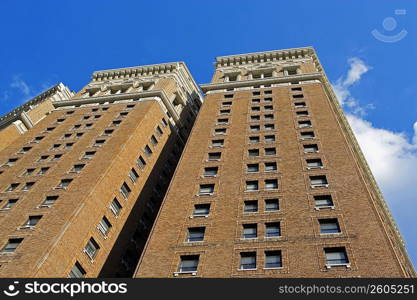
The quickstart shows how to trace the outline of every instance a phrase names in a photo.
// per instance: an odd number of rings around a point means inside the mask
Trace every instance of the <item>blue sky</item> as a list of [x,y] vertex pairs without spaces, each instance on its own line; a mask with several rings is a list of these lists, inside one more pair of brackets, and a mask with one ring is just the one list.
[[[417,139],[413,126],[417,120],[417,54],[416,22],[417,2],[405,1],[234,1],[121,1],[58,1],[54,0],[32,1],[0,0],[0,116],[48,87],[61,81],[76,91],[88,82],[92,72],[96,70],[182,60],[186,62],[198,83],[210,82],[215,56],[306,46],[314,46],[329,78],[333,83],[360,143],[406,240],[410,255],[417,266],[417,236],[414,229],[416,225],[417,195],[414,188],[417,184]],[[371,33],[374,29],[389,37],[397,36],[404,29],[408,35],[394,43],[389,43],[376,39]],[[394,13],[401,8],[402,14]]]

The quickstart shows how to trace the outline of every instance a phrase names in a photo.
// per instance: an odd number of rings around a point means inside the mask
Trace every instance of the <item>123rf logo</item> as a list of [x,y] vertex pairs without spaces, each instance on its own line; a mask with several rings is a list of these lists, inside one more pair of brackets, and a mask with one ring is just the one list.
[[19,282],[14,280],[13,284],[8,285],[7,289],[3,291],[4,294],[10,297],[16,296],[20,293],[27,294],[59,294],[70,295],[71,298],[78,294],[127,294],[127,283],[108,283],[103,281],[94,283],[87,282],[55,283],[37,282],[39,281],[29,282],[24,284],[24,287],[19,290],[17,286]]

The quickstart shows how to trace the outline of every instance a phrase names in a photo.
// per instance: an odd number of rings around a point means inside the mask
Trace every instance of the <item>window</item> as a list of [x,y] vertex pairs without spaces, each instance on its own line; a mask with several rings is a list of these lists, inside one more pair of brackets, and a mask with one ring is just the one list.
[[210,209],[210,204],[195,204],[194,206],[194,210],[193,215],[194,217],[207,216],[208,216]]
[[258,136],[253,136],[249,137],[249,142],[252,144],[258,144],[260,141],[260,137]]
[[8,160],[9,161],[5,163],[4,166],[6,166],[10,167],[14,165],[14,163],[19,159],[17,158],[12,158]]
[[197,272],[198,265],[199,261],[199,255],[184,255],[180,257],[180,264],[178,270],[179,273],[188,273]]
[[22,225],[22,228],[32,228],[37,225],[37,224],[40,220],[43,217],[40,215],[36,215],[38,216],[29,216],[28,220]]
[[74,266],[71,270],[68,277],[71,278],[81,278],[85,277],[86,273],[84,269],[82,267],[77,261]]
[[261,94],[260,91],[256,91],[252,93],[254,97],[255,96],[259,96]]
[[86,245],[84,249],[84,251],[89,257],[92,260],[96,257],[97,253],[100,248],[96,241],[92,238],[90,238]]
[[265,143],[271,143],[275,142],[275,135],[265,135]]
[[49,207],[53,205],[56,201],[57,199],[58,201],[59,196],[47,196],[43,203],[39,206],[44,207]]
[[85,166],[85,164],[78,164],[74,165],[70,172],[75,173],[80,173],[81,171]]
[[296,94],[292,96],[294,97],[292,98],[297,99],[304,98],[304,95],[302,94]]
[[253,121],[260,121],[260,115],[252,115],[251,117],[250,115],[250,120]]
[[211,161],[219,161],[221,158],[221,152],[210,152],[212,153],[208,153],[208,160]]
[[309,111],[297,111],[296,114],[297,117],[304,117],[309,115],[308,112]]
[[224,101],[226,102],[222,102],[222,106],[223,106],[227,107],[232,105],[232,102],[230,101]]
[[106,111],[110,108],[108,107],[104,107],[103,106],[102,111]]
[[64,147],[64,149],[69,149],[75,144],[73,143],[66,143]]
[[274,130],[275,128],[274,124],[265,124],[264,126],[265,130]]
[[105,140],[103,139],[99,139],[101,140],[96,140],[93,146],[96,147],[101,147],[105,142]]
[[151,144],[154,146],[156,146],[158,143],[158,141],[154,135],[152,135],[150,139]]
[[217,140],[212,140],[212,147],[223,147],[224,145],[224,139],[221,139]]
[[256,252],[243,252],[241,253],[240,254],[240,269],[243,270],[251,270],[256,269]]
[[258,210],[258,201],[256,200],[248,200],[244,201],[244,212],[246,213],[257,212]]
[[75,112],[73,111],[67,111],[66,114],[69,115],[73,114]]
[[305,120],[307,121],[299,121],[298,123],[298,127],[301,128],[311,128],[312,126],[312,124],[310,120]]
[[292,90],[290,91],[302,91],[302,87],[294,87],[290,89]]
[[39,176],[41,176],[47,173],[47,171],[51,168],[47,167],[42,167],[37,174]]
[[48,129],[47,127],[45,131],[47,132],[51,132],[56,128],[54,127],[48,127]]
[[312,188],[319,187],[328,187],[328,183],[327,179],[325,175],[320,175],[318,176],[310,176],[310,183]]
[[250,181],[246,181],[246,191],[258,191],[259,189],[259,184],[257,180],[252,180]]
[[265,269],[271,269],[282,268],[282,258],[281,251],[265,251]]
[[265,148],[265,155],[270,156],[276,155],[276,148]]
[[76,138],[78,139],[82,137],[84,133],[83,132],[78,132],[80,133],[76,133],[75,139]]
[[129,195],[131,192],[131,190],[128,185],[124,182],[120,188],[120,192],[123,196],[123,197],[127,199]]
[[51,161],[55,161],[59,160],[62,156],[62,154],[57,154],[55,155],[54,155],[52,159],[51,160]]
[[200,184],[199,191],[199,195],[212,195],[214,193],[214,189],[215,185],[213,184]]
[[343,265],[349,264],[349,262],[345,247],[333,247],[329,248],[324,248],[325,255],[326,259],[326,265],[328,266]]
[[66,133],[68,134],[63,134],[65,135],[61,138],[64,139],[68,139],[73,135],[70,133]]
[[323,168],[323,164],[321,159],[308,159],[306,160],[307,166],[310,169],[320,168]]
[[217,119],[217,124],[219,125],[223,125],[228,124],[229,119],[227,118],[219,118],[221,119]]
[[315,203],[315,207],[319,209],[322,208],[332,207],[334,206],[333,201],[331,195],[315,195],[314,198]]
[[45,137],[43,136],[38,136],[34,138],[35,139],[31,141],[34,143],[38,143]]
[[136,182],[138,180],[139,176],[135,169],[132,168],[129,173],[129,176],[132,181],[132,182]]
[[102,135],[105,136],[110,136],[114,131],[114,129],[106,129],[103,133]]
[[265,114],[264,116],[265,120],[273,120],[274,119],[274,115],[272,114]]
[[22,191],[26,191],[30,190],[35,183],[36,182],[28,182],[23,186]]
[[278,180],[276,179],[266,179],[265,182],[265,190],[274,190],[278,189]]
[[6,210],[10,209],[17,203],[18,199],[9,199],[6,203],[2,208],[2,209]]
[[160,136],[164,133],[163,132],[159,125],[155,128],[157,129],[155,130],[157,135]]
[[275,198],[271,199],[265,199],[265,211],[269,212],[271,211],[275,211],[279,210],[279,199]]
[[26,153],[32,149],[32,147],[24,147],[18,152],[21,153]]
[[225,93],[224,98],[233,98],[234,95],[232,94],[226,94]]
[[72,128],[72,130],[76,130],[80,128],[81,126],[81,124],[77,124],[73,126],[75,127]]
[[303,108],[307,106],[305,102],[295,102],[294,104],[295,108]]
[[332,218],[330,219],[320,219],[319,221],[320,229],[320,233],[323,234],[328,234],[339,233],[341,232],[339,224],[337,218]]
[[205,228],[206,227],[191,227],[193,228],[188,228],[188,231],[187,242],[201,242],[204,240]]
[[256,223],[254,224],[243,224],[242,238],[244,239],[248,239],[257,238],[257,225]]
[[107,236],[112,226],[109,220],[104,216],[103,217],[100,221],[97,228],[104,236]]
[[21,184],[19,183],[12,183],[6,190],[6,192],[11,192],[17,189],[17,187]]
[[260,103],[260,99],[258,98],[254,98],[256,99],[252,99],[251,102],[253,104],[259,104]]
[[93,124],[94,123],[87,123],[86,125],[85,123],[85,128],[86,128],[89,129],[87,128],[92,128]]
[[297,68],[289,68],[287,69],[286,70],[288,76],[294,75],[297,75]]
[[26,169],[26,171],[20,176],[29,176],[33,174],[35,170],[35,168],[28,168],[30,169]]
[[301,132],[301,139],[314,139],[315,136],[313,131],[310,131],[306,132]]
[[214,135],[224,135],[226,134],[226,130],[228,129],[225,128],[218,128],[214,130]]
[[255,173],[259,172],[259,164],[247,164],[247,172],[250,173]]
[[266,223],[265,226],[265,236],[268,238],[280,237],[281,236],[280,227],[280,223],[278,222],[275,222],[271,223]]
[[145,155],[149,156],[148,157],[152,155],[153,153],[149,146],[147,144],[144,148]]
[[62,179],[61,181],[56,188],[59,189],[64,189],[68,188],[68,187],[73,180],[74,179]]
[[277,171],[277,163],[275,162],[265,162],[265,172],[270,172]]
[[303,145],[304,151],[304,153],[317,153],[319,151],[318,148],[317,144],[305,144],[307,145]]
[[249,149],[248,152],[248,156],[251,157],[258,157],[259,155],[259,149]]
[[252,112],[260,112],[260,107],[258,106],[252,106],[251,109]]
[[52,148],[50,149],[54,150],[58,150],[60,148],[61,144],[54,144]]
[[272,94],[272,90],[265,90],[264,93],[265,95],[269,95]]
[[146,161],[144,160],[142,156],[138,156],[140,157],[137,159],[137,164],[139,168],[144,169],[146,165]]
[[118,216],[119,215],[122,208],[121,204],[119,202],[116,198],[114,198],[109,207],[111,211],[112,211],[115,216]]
[[268,105],[264,106],[264,108],[265,111],[269,111],[273,110],[273,106],[271,105]]
[[9,239],[6,245],[1,249],[1,253],[13,253],[21,243],[23,240],[23,238],[12,238],[10,239]]
[[122,121],[120,120],[114,120],[112,123],[113,126],[119,126],[120,125]]
[[121,112],[119,115],[119,117],[123,118],[127,116],[128,114],[128,112]]
[[230,114],[231,110],[229,109],[221,109],[220,112],[221,115],[227,114],[225,115]]
[[45,155],[41,156],[38,160],[38,162],[42,162],[47,160],[49,156],[48,155]]
[[218,167],[208,167],[204,168],[204,177],[216,177],[218,172]]
[[264,97],[264,102],[267,102],[268,103],[273,101],[273,98],[269,97],[265,98]]
[[90,159],[94,156],[96,152],[94,151],[87,151],[82,158],[85,159]]
[[250,128],[251,133],[252,132],[256,132],[260,131],[260,125],[251,125]]

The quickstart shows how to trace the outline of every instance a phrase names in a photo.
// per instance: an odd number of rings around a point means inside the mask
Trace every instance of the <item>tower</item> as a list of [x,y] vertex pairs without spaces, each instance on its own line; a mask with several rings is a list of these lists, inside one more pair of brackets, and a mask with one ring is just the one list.
[[201,86],[206,95],[205,99],[136,270],[135,277],[413,277],[415,273],[406,253],[402,239],[339,104],[313,48],[308,47],[291,49],[217,57],[212,82]]
[[180,62],[94,72],[91,81],[79,92],[68,99],[52,101],[49,113],[23,135],[18,137],[0,152],[0,277],[66,277],[131,276],[181,152],[201,103],[199,90],[185,64]]

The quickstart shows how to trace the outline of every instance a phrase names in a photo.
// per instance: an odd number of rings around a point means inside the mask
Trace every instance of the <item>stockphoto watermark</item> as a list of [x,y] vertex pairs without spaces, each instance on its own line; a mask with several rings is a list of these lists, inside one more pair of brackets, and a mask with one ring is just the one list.
[[[378,29],[372,29],[371,34],[378,40],[387,43],[394,43],[400,41],[406,37],[408,33],[406,29],[397,30],[398,23],[396,18],[390,16],[383,19],[382,24],[384,31],[382,32]],[[408,12],[404,9],[397,9],[394,11],[394,15],[399,16],[405,16]]]
[[128,290],[127,287],[127,283],[108,283],[104,281],[96,282],[87,282],[83,281],[79,282],[41,282],[37,280],[21,283],[17,280],[13,280],[3,291],[3,294],[9,297],[14,297],[20,295],[52,294],[59,295],[68,295],[73,297],[79,294],[126,294]]

